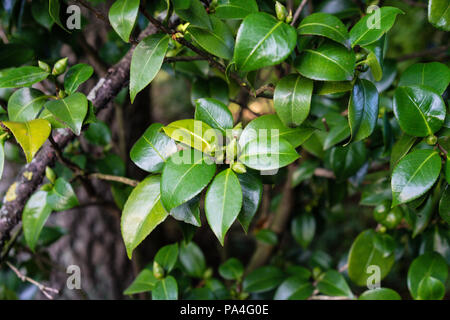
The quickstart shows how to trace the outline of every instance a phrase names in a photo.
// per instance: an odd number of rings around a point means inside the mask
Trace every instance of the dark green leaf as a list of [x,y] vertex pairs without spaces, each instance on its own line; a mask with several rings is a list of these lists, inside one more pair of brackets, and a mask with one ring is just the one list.
[[199,204],[199,196],[197,196],[175,208],[170,211],[170,215],[176,219],[192,225],[198,227],[202,226],[201,225],[200,211]]
[[263,188],[262,183],[260,179],[253,175],[248,173],[247,173],[237,175],[242,191],[243,198],[241,211],[238,216],[238,219],[243,228],[245,232],[248,232],[249,227],[253,218],[257,211],[262,197],[262,192]]
[[75,207],[79,205],[78,199],[70,183],[63,178],[57,178],[52,189],[48,192],[47,201],[49,206],[55,211],[62,211],[70,209]]
[[316,228],[316,222],[313,216],[309,213],[305,213],[298,216],[292,221],[291,228],[291,232],[295,240],[305,249],[309,246],[314,237]]
[[225,133],[227,129],[233,129],[233,118],[232,114],[226,105],[219,101],[215,99],[211,98],[203,98],[196,101],[195,119],[203,122],[209,125],[213,128],[218,129],[223,133]]
[[43,191],[38,191],[31,196],[27,202],[24,209],[22,217],[24,235],[27,243],[31,250],[34,251],[37,242],[40,234],[45,223],[50,215],[52,211],[50,207],[47,203],[47,192]]
[[167,277],[161,280],[156,283],[153,290],[152,291],[152,300],[177,300],[178,298],[178,287],[177,282],[174,277],[170,276]]
[[36,89],[30,88],[21,88],[12,94],[8,101],[8,116],[10,121],[24,122],[29,121],[35,119],[37,115],[42,108],[48,98],[45,94]]
[[190,4],[186,6],[186,3],[182,3],[185,1],[178,1],[174,2],[174,9],[177,15],[182,19],[188,22],[192,25],[207,29],[211,29],[211,22],[207,13],[203,5],[200,0],[189,0]]
[[45,104],[45,108],[53,114],[56,119],[64,123],[78,136],[81,132],[81,128],[86,115],[88,110],[88,101],[85,95],[77,92],[63,99],[50,101]]
[[131,284],[124,292],[125,295],[130,295],[139,293],[146,292],[153,290],[154,286],[159,281],[154,277],[153,272],[150,268],[145,268],[140,272],[136,278]]
[[362,167],[366,160],[367,154],[367,150],[364,144],[360,140],[360,142],[351,143],[351,144],[344,147],[339,146],[332,148],[327,154],[326,164],[332,169],[338,179],[342,180],[352,176]]
[[345,279],[342,274],[337,271],[333,270],[328,270],[319,281],[317,285],[318,290],[323,294],[330,296],[341,296],[346,297],[353,298],[353,294],[348,285]]
[[157,254],[155,256],[154,261],[156,262],[169,273],[174,267],[176,262],[177,262],[178,256],[178,245],[179,244],[175,243],[171,245],[167,245],[158,250]]
[[349,39],[349,34],[345,26],[342,21],[333,15],[326,13],[322,13],[318,12],[310,15],[303,19],[300,24],[298,28],[298,33],[301,35],[313,35],[326,37],[348,47],[350,46]]
[[218,18],[225,19],[244,19],[248,15],[252,13],[258,12],[258,6],[255,0],[218,0],[217,8],[216,6],[215,10],[215,14]]
[[434,90],[440,95],[442,95],[448,86],[450,82],[450,69],[445,65],[441,63],[437,62],[432,62],[428,63],[417,63],[412,65],[405,70],[400,77],[399,86],[413,86],[417,85],[426,86]]
[[197,278],[202,278],[204,274],[206,267],[205,257],[199,247],[193,242],[188,243],[180,246],[179,254],[179,258],[181,265],[183,269],[189,276]]
[[30,86],[35,83],[42,81],[48,77],[49,73],[42,70],[41,68],[32,66],[26,66],[22,67],[10,69],[0,72],[0,88],[9,88],[26,87]]
[[274,300],[305,300],[312,295],[314,289],[313,285],[304,278],[300,277],[293,276],[285,280],[278,288],[274,296]]
[[243,282],[243,289],[248,292],[252,293],[261,292],[265,292],[273,289],[279,285],[283,281],[284,277],[284,273],[278,268],[273,266],[264,266],[256,269],[246,276]]
[[443,220],[450,224],[450,187],[448,184],[442,195],[441,199],[439,203],[439,214]]
[[36,0],[31,2],[31,12],[34,19],[40,24],[46,28],[50,30],[54,22],[52,18],[49,13],[49,2],[51,2],[52,1],[42,0]]
[[391,172],[402,158],[408,154],[408,153],[414,144],[416,142],[417,138],[404,133],[394,145],[391,152],[390,166]]
[[219,269],[219,273],[224,279],[229,280],[236,280],[241,278],[243,274],[244,270],[242,263],[237,259],[235,258],[230,258],[221,265],[220,265]]
[[88,128],[84,131],[84,136],[86,140],[95,145],[102,146],[106,146],[111,143],[111,131],[107,125],[106,123],[99,121],[97,122],[91,123]]
[[70,95],[76,91],[80,85],[89,79],[92,75],[94,71],[92,67],[84,63],[80,63],[71,67],[68,71],[64,77],[64,89],[66,93]]
[[213,77],[206,80],[198,78],[192,84],[191,98],[191,102],[194,106],[197,100],[201,98],[213,98],[221,102],[227,106],[229,102],[229,91],[228,84],[222,79],[217,77]]
[[67,30],[63,25],[61,22],[60,17],[60,0],[49,0],[49,8],[48,6],[49,14],[50,16],[55,23],[63,29],[67,31]]

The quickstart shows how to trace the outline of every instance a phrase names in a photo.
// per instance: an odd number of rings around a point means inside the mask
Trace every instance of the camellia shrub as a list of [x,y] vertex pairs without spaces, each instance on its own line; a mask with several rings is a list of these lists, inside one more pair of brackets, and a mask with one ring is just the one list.
[[[44,286],[53,270],[41,260],[55,258],[48,252],[64,238],[75,236],[51,221],[53,215],[71,215],[76,208],[85,206],[99,185],[108,186],[101,191],[117,212],[115,223],[120,224],[117,240],[125,257],[139,262],[134,278],[122,283],[123,298],[182,299],[419,299],[443,299],[447,293],[450,256],[450,123],[448,113],[450,2],[446,0],[412,1],[168,0],[52,1],[2,1],[0,12],[0,105],[0,172],[13,170],[10,164],[23,162],[16,178],[8,178],[0,211],[0,298],[21,298],[30,285],[47,298],[59,297],[51,282]],[[174,105],[188,105],[160,121],[145,122],[145,128],[122,125],[148,111],[136,107],[129,119],[119,115],[142,99],[148,105],[166,95]],[[109,32],[104,44],[90,44],[82,37],[90,18]],[[149,251],[141,248],[168,227],[174,234],[155,242]],[[127,147],[120,149],[118,137],[136,136]],[[148,87],[160,85],[148,100]]]

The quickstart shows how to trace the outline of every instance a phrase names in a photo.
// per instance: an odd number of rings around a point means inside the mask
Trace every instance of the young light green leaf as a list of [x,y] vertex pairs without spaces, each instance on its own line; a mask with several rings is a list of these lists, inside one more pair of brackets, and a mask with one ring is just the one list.
[[0,73],[0,88],[9,88],[26,87],[30,86],[35,83],[39,82],[45,79],[49,76],[49,73],[45,71],[38,67],[30,66],[23,66],[25,67],[14,68],[5,70]]
[[36,89],[30,88],[21,88],[12,94],[8,101],[8,116],[10,121],[24,122],[29,121],[35,119],[37,115],[42,108],[48,98],[45,94]]
[[155,229],[155,227],[164,221],[168,215],[160,200],[161,196],[160,191],[160,176],[149,176],[141,182],[134,188],[125,204],[121,219],[121,229],[122,235],[126,248],[128,257],[131,259],[133,250]]
[[273,300],[305,300],[310,297],[313,293],[314,287],[308,280],[301,277],[296,276],[292,276],[281,283],[276,292]]
[[215,173],[216,167],[207,157],[197,150],[191,149],[187,149],[174,154],[168,159],[163,169],[161,181],[161,200],[165,208],[170,212],[172,209],[177,207],[191,199],[203,190],[213,177]]
[[349,34],[345,26],[340,19],[335,16],[331,14],[327,13],[317,12],[319,13],[314,13],[308,16],[302,20],[297,30],[300,35],[309,35],[322,36],[328,38],[348,47],[350,46],[349,38]]
[[51,126],[49,122],[45,120],[41,119],[37,119],[26,122],[16,122],[4,121],[3,124],[5,126],[11,131],[19,144],[22,148],[25,154],[27,162],[31,162],[31,161],[36,153],[40,148],[44,144],[51,132]]
[[161,132],[162,124],[154,123],[149,127],[133,146],[130,152],[130,159],[140,168],[149,172],[160,172],[162,169],[167,158],[178,150],[174,141]]
[[202,121],[210,126],[215,129],[219,129],[223,133],[225,133],[227,129],[233,129],[233,117],[231,112],[226,105],[219,101],[215,99],[211,98],[203,98],[196,101],[195,119]]
[[238,179],[233,171],[229,168],[217,174],[206,193],[205,202],[205,209],[206,217],[211,228],[223,247],[226,233],[236,219],[241,209],[242,203],[242,190]]
[[385,33],[390,30],[393,25],[398,14],[403,14],[404,12],[398,8],[392,7],[382,7],[363,17],[350,31],[350,40],[353,46],[358,45],[362,46],[370,44],[378,40]]
[[395,291],[391,289],[387,288],[378,288],[374,289],[368,290],[364,292],[359,296],[358,300],[401,300],[401,298],[399,294]]
[[441,168],[441,160],[439,156],[439,153],[434,150],[426,149],[421,150],[419,149],[409,154],[402,159],[393,170],[391,183],[393,199],[392,206],[394,206],[414,200],[421,196],[430,189],[438,178]]
[[140,42],[133,53],[130,70],[130,94],[131,102],[134,102],[136,95],[148,85],[152,81],[159,71],[164,60],[164,57],[168,48],[169,38],[167,35],[161,34],[155,34],[147,37]]
[[297,41],[297,37],[295,29],[291,26],[283,22],[279,21],[274,17],[266,13],[258,12],[249,15],[245,18],[240,27],[237,34],[234,56],[233,60],[238,70],[246,72],[277,64],[285,60],[294,49]]
[[356,141],[362,140],[370,136],[375,128],[378,117],[379,101],[378,93],[377,89],[373,83],[364,79],[357,79],[357,80],[353,88],[349,103],[348,112],[348,120],[351,132],[351,140]]
[[49,101],[45,104],[45,108],[58,120],[65,124],[77,135],[81,134],[81,129],[88,110],[88,101],[85,95],[81,93],[77,92],[63,99],[57,100],[53,100]]
[[27,243],[31,250],[34,251],[37,242],[40,234],[45,223],[50,215],[52,211],[50,207],[47,203],[47,192],[43,191],[38,191],[31,196],[27,202],[24,209],[22,218],[24,235]]
[[450,0],[429,0],[428,7],[428,18],[429,22],[437,28],[441,29],[445,31],[450,31]]
[[284,139],[274,139],[270,137],[260,137],[247,143],[244,147],[239,157],[239,161],[246,165],[248,167],[258,170],[274,170],[286,166],[299,158],[299,156],[292,145]]
[[243,19],[249,14],[258,12],[258,6],[255,0],[218,0],[217,8],[216,6],[215,10],[215,14],[218,18],[223,19]]
[[257,211],[261,201],[263,188],[261,180],[257,177],[249,173],[246,173],[237,175],[242,191],[243,198],[241,211],[238,216],[238,220],[242,226],[245,232],[248,232],[249,227],[253,218]]
[[412,65],[405,70],[402,74],[399,81],[399,86],[415,86],[417,85],[426,86],[434,90],[440,95],[442,95],[448,86],[450,82],[450,69],[444,64],[437,62],[432,62],[428,63],[417,63]]
[[92,76],[94,70],[91,66],[83,63],[81,63],[71,67],[65,75],[64,78],[64,89],[67,94],[71,94],[75,93],[79,86],[86,81]]
[[241,278],[244,272],[244,269],[242,264],[238,259],[234,258],[230,258],[222,264],[220,265],[219,269],[219,273],[224,279],[229,280],[237,280]]
[[444,122],[446,114],[446,107],[444,101],[438,94],[424,86],[411,86],[407,87],[398,87],[395,91],[393,104],[394,114],[402,130],[411,136],[424,137],[432,134],[441,128]]
[[165,278],[156,283],[153,290],[152,291],[152,300],[177,300],[178,298],[178,287],[177,282],[174,277],[170,276],[169,276]]
[[246,276],[243,282],[243,289],[247,292],[254,293],[265,292],[275,288],[282,282],[284,278],[284,274],[279,268],[272,266],[263,266],[253,271]]
[[188,31],[194,40],[204,49],[210,53],[214,55],[227,60],[231,60],[233,56],[234,42],[233,34],[227,25],[219,19],[211,15],[212,30],[194,26],[188,28]]
[[347,297],[351,299],[354,297],[352,292],[342,274],[335,270],[328,270],[318,282],[317,287],[319,291],[323,294],[330,296],[340,296]]
[[55,183],[52,189],[48,192],[47,201],[50,208],[55,211],[62,211],[70,209],[75,207],[79,205],[78,199],[71,185],[65,179],[60,177],[60,178],[56,179]]
[[294,64],[295,69],[303,76],[314,80],[333,81],[339,81],[352,80],[355,66],[355,55],[353,51],[349,51],[344,47],[328,40],[316,49],[306,49],[295,59]]
[[302,124],[309,114],[313,87],[313,81],[312,81],[301,76],[292,74],[281,79],[276,86],[274,94],[274,106],[277,113],[282,122],[288,127],[298,126]]
[[132,31],[136,22],[139,10],[140,0],[116,0],[109,10],[109,20],[111,25],[116,32],[122,39],[123,41],[128,42]]
[[155,256],[154,261],[158,263],[159,265],[165,269],[165,271],[169,273],[174,267],[177,261],[178,257],[178,245],[179,244],[175,243],[171,245],[167,245],[158,250],[157,254]]

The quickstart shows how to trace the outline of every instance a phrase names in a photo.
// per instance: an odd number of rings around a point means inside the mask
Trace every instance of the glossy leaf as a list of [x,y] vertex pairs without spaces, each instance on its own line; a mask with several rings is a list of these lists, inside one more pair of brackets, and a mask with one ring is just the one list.
[[328,38],[337,42],[345,46],[349,46],[349,34],[345,26],[340,19],[333,15],[326,13],[318,12],[310,15],[303,19],[297,29],[300,35],[309,35],[322,36]]
[[218,3],[215,9],[215,14],[218,18],[225,19],[244,19],[248,15],[252,13],[258,12],[258,6],[255,0],[218,0]]
[[155,227],[165,220],[168,214],[162,205],[160,200],[161,196],[160,191],[160,176],[149,176],[141,182],[134,188],[124,206],[121,221],[121,229],[122,235],[126,248],[128,257],[131,259],[133,250],[153,231]]
[[294,28],[278,20],[274,17],[266,13],[259,12],[248,15],[242,23],[238,31],[237,35],[233,60],[236,65],[237,69],[243,72],[247,72],[261,68],[275,65],[285,60],[294,49],[297,41],[297,36]]
[[189,242],[188,244],[184,244],[180,246],[179,253],[179,260],[183,270],[190,276],[196,278],[202,278],[206,268],[205,258],[202,252],[198,246],[193,242]]
[[79,205],[78,199],[70,183],[63,178],[58,178],[55,182],[53,188],[48,192],[47,201],[49,206],[52,210],[57,211],[62,211],[70,209],[75,207]]
[[53,114],[55,118],[67,125],[77,136],[81,133],[81,129],[88,110],[88,103],[87,99],[85,95],[77,92],[63,99],[50,101],[45,104],[45,108]]
[[162,124],[154,123],[149,127],[133,146],[130,152],[130,159],[140,168],[149,172],[159,172],[163,169],[164,164],[168,157],[178,151],[174,141],[161,132]]
[[397,141],[394,145],[391,152],[390,167],[391,171],[392,171],[401,159],[408,154],[408,153],[414,144],[417,140],[417,138],[406,134],[402,134],[402,136]]
[[233,117],[230,111],[226,105],[219,101],[215,99],[211,98],[203,98],[196,101],[195,119],[203,122],[215,129],[219,129],[223,133],[225,133],[227,129],[233,129]]
[[158,281],[153,274],[153,271],[149,268],[145,268],[140,272],[136,278],[131,284],[124,292],[125,295],[130,295],[145,292],[152,291],[155,285]]
[[179,120],[171,123],[163,128],[164,132],[173,139],[191,147],[198,150],[208,153],[215,149],[215,147],[218,141],[217,133],[207,124],[201,121],[192,119],[188,119],[184,120]]
[[288,127],[300,126],[309,114],[311,102],[311,98],[313,89],[313,82],[309,79],[304,78],[299,75],[289,75],[280,80],[277,85],[274,94],[274,106],[279,117],[284,124]]
[[244,147],[239,157],[239,161],[246,165],[248,167],[258,170],[274,170],[286,166],[299,158],[299,156],[293,146],[284,139],[274,139],[270,137],[258,137],[258,138],[247,143]]
[[27,162],[31,162],[31,161],[36,153],[40,148],[44,144],[51,132],[51,126],[49,122],[45,120],[41,119],[37,119],[26,122],[12,122],[6,121],[2,124],[7,127],[12,133],[22,148],[25,154]]
[[247,292],[254,293],[265,292],[275,288],[282,282],[284,278],[284,274],[279,268],[272,266],[263,266],[253,271],[246,276],[243,282],[243,289]]
[[198,227],[202,226],[201,225],[200,211],[199,204],[199,196],[197,196],[184,203],[179,206],[174,208],[170,211],[170,215],[177,220],[182,221],[186,223]]
[[0,73],[0,88],[8,88],[27,87],[32,85],[45,79],[49,76],[49,73],[42,70],[41,68],[32,66],[25,66],[17,68],[8,69]]
[[392,241],[392,238],[388,234],[383,235],[377,234],[372,230],[366,230],[359,234],[353,243],[350,250],[348,261],[348,274],[351,280],[359,286],[366,286],[368,278],[372,275],[373,271],[368,270],[368,266],[375,265],[380,268],[380,280],[382,280],[390,271],[395,259],[393,250],[386,250],[378,244],[383,241]]
[[371,13],[363,17],[350,31],[350,39],[352,46],[359,45],[361,46],[371,44],[377,40],[392,27],[398,14],[403,14],[403,11],[397,8],[393,7],[382,7],[379,9],[375,10]]
[[223,245],[225,236],[228,230],[236,219],[241,209],[242,203],[242,190],[238,179],[235,173],[229,168],[219,173],[214,179],[207,191],[205,199],[205,209],[206,217],[211,228],[222,245]]
[[416,258],[411,264],[408,271],[407,280],[407,285],[412,297],[415,299],[419,299],[419,290],[420,284],[422,280],[428,277],[432,277],[444,283],[445,283],[448,275],[448,266],[445,260],[439,253],[435,252],[428,252]]
[[248,232],[249,227],[259,207],[261,201],[263,188],[261,180],[257,177],[249,173],[246,173],[237,175],[242,191],[243,198],[242,201],[242,207],[240,212],[238,216],[238,220],[242,226],[245,232]]
[[348,112],[348,117],[351,134],[351,140],[356,141],[362,140],[370,136],[375,128],[378,117],[379,102],[378,99],[378,91],[374,84],[367,80],[363,79],[358,79],[354,85],[349,103]]
[[345,279],[342,274],[337,271],[333,270],[328,270],[318,282],[317,287],[319,291],[323,294],[330,296],[341,296],[346,297],[353,298],[353,294],[348,285]]
[[163,268],[168,272],[170,272],[174,267],[177,261],[178,257],[178,245],[179,244],[175,243],[171,245],[167,245],[158,250],[157,254],[155,256],[154,261],[156,262]]
[[399,294],[395,291],[391,289],[387,288],[379,288],[375,289],[367,290],[360,295],[358,299],[361,300],[401,300],[401,298]]
[[67,30],[63,25],[60,19],[60,4],[59,0],[49,0],[49,7],[48,5],[49,14],[52,20],[59,26],[63,29],[67,31]]
[[92,75],[94,71],[91,66],[83,63],[81,63],[71,67],[65,75],[64,78],[64,89],[66,93],[70,95],[76,91],[80,85],[89,79]]
[[405,70],[401,75],[398,86],[427,86],[432,89],[433,89],[440,95],[442,95],[448,86],[450,82],[450,69],[445,65],[441,63],[437,62],[432,62],[428,63],[417,63],[412,65]]
[[42,108],[48,98],[45,94],[36,89],[30,88],[21,88],[12,94],[8,101],[8,116],[10,121],[24,122],[29,121],[35,119],[37,115]]
[[162,65],[167,49],[168,49],[169,37],[163,34],[155,34],[147,37],[139,42],[133,53],[130,70],[130,96],[131,102],[134,102],[136,95],[148,85],[152,81],[159,71]]
[[429,0],[428,7],[428,18],[429,22],[437,28],[447,31],[450,31],[450,0]]
[[333,171],[338,179],[342,180],[352,176],[362,167],[366,160],[367,154],[367,150],[362,142],[356,142],[344,147],[338,146],[331,149],[327,155],[326,163]]
[[314,237],[316,228],[316,222],[313,216],[309,213],[305,213],[298,216],[292,221],[291,228],[291,232],[295,240],[305,249],[309,246]]
[[38,191],[31,196],[27,202],[23,211],[22,218],[24,235],[27,243],[31,250],[34,251],[35,247],[45,223],[50,215],[52,210],[47,204],[47,192],[43,191]]
[[108,15],[110,23],[113,28],[123,41],[128,42],[132,31],[136,22],[139,10],[140,0],[116,0],[109,10],[109,15]]
[[424,137],[432,134],[441,128],[444,122],[446,114],[446,108],[443,100],[438,94],[423,86],[411,86],[409,87],[398,87],[395,92],[393,106],[395,116],[402,130],[408,134],[419,137]]
[[244,269],[242,264],[238,259],[234,258],[230,258],[221,265],[220,265],[219,269],[219,273],[224,279],[229,280],[236,280],[241,278],[244,272]]
[[439,214],[443,220],[450,224],[450,185],[449,187],[448,184],[443,193],[439,203]]
[[314,80],[333,81],[339,81],[352,80],[355,66],[355,55],[353,51],[349,51],[344,47],[338,44],[331,42],[325,42],[316,49],[306,49],[295,59],[294,64],[295,69],[303,76]]
[[174,6],[174,10],[177,15],[182,19],[190,23],[190,25],[196,26],[207,29],[211,29],[211,22],[205,8],[200,0],[191,0],[187,1],[173,1]]
[[204,49],[210,53],[214,55],[224,59],[231,60],[233,56],[234,42],[233,34],[227,25],[219,19],[212,16],[209,18],[211,19],[212,29],[206,29],[194,26],[188,28],[189,33],[195,41],[197,43]]
[[446,289],[444,284],[439,280],[433,277],[429,276],[424,278],[423,278],[419,284],[417,295],[417,300],[441,300],[444,298]]
[[193,149],[187,149],[174,154],[168,159],[163,169],[161,180],[161,200],[165,208],[169,211],[175,208],[191,199],[203,190],[213,177],[215,173],[216,168],[215,164],[211,163],[202,153]]
[[301,277],[294,276],[287,279],[278,287],[273,300],[305,300],[313,294],[314,288],[312,284],[308,281]]
[[177,300],[178,298],[178,287],[177,282],[174,277],[170,276],[158,281],[155,285],[153,290],[152,291],[152,300]]
[[438,153],[433,150],[426,149],[422,150],[417,150],[404,157],[393,170],[391,183],[393,198],[392,206],[394,206],[411,201],[421,196],[433,186],[439,175],[441,168],[441,160]]

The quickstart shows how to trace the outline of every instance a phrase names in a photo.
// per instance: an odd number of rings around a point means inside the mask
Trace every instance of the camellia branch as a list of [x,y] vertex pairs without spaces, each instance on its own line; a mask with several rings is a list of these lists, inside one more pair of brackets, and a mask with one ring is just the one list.
[[293,19],[291,23],[291,26],[295,26],[296,23],[299,18],[302,11],[306,4],[307,4],[308,0],[302,0],[302,1],[296,10],[294,14]]
[[134,187],[138,185],[139,181],[132,179],[120,176],[109,175],[105,174],[97,173],[93,173],[88,175],[89,178],[95,178],[101,180],[116,182],[129,185]]

